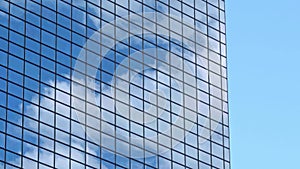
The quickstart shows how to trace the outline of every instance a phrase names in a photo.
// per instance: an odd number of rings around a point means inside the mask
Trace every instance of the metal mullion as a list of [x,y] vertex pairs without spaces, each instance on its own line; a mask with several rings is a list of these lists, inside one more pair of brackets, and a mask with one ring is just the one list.
[[[5,164],[4,162],[5,166],[3,167],[6,167],[6,163],[7,149],[6,150],[7,144],[7,130],[8,132],[7,128],[8,118],[7,119],[8,113],[7,109],[8,107],[8,83],[6,80],[6,92],[5,90],[6,96],[6,101],[5,105],[6,103],[5,112],[5,129],[4,133],[5,131],[4,138],[4,158]],[[6,76],[8,80],[9,76],[8,78],[8,73],[9,57],[8,59],[9,55],[9,51],[10,47],[9,46],[11,45],[8,45],[6,56],[7,56],[6,65]],[[8,16],[8,22],[9,24],[10,22],[10,3],[8,3],[8,9],[9,7]],[[8,31],[8,39],[10,39],[10,31]],[[8,23],[7,27],[9,30],[10,26]]]
[[[25,84],[25,62],[26,64],[25,59],[25,49],[24,51],[23,66],[23,70],[22,74],[23,72],[22,81],[22,104],[24,105],[24,98],[25,92],[24,88]],[[24,117],[22,114],[22,125],[21,123],[22,127],[20,128],[22,128],[21,145],[21,156],[25,155],[23,153],[24,149],[23,145],[24,139]],[[26,7],[27,3],[25,3],[25,7],[24,11],[25,9],[24,15],[25,13],[24,20],[25,20],[24,23],[24,36],[26,33],[26,19],[27,17],[26,10],[27,12]],[[22,112],[19,113],[24,114],[25,110],[24,106],[23,105],[21,109]],[[24,50],[26,47],[26,36],[24,39]],[[21,167],[22,167],[24,162],[23,159],[25,157],[21,158]]]
[[[200,123],[198,115],[198,107],[199,109],[198,101],[201,99],[198,96],[198,92],[199,92],[197,88],[198,84],[197,77],[197,62],[198,58],[197,55],[197,51],[195,48],[195,59],[195,63],[193,63],[195,66],[195,76],[194,74],[195,79],[195,83],[196,95],[195,94],[196,100],[196,108],[195,112],[196,116],[196,124],[193,125],[196,125],[196,133],[197,140],[196,138],[197,145],[195,145],[195,147],[197,150],[197,165],[199,169],[200,167],[199,161],[200,159],[199,151],[200,149],[200,144],[199,137],[198,124]],[[194,11],[194,18],[193,18],[196,23],[196,9],[195,0],[193,2],[193,7],[192,7]],[[197,48],[197,44],[196,35],[197,31],[195,27],[194,32],[194,41],[195,47],[196,49]]]
[[[113,88],[111,87],[114,92],[113,101],[115,106],[114,107],[114,113],[117,113],[116,104],[116,76],[113,76],[112,81],[114,83]],[[117,140],[116,127],[117,129],[116,125],[117,123],[116,119],[116,115],[115,114],[114,123],[114,133],[112,137],[114,138],[114,153],[116,153],[117,149],[116,151]],[[117,32],[116,29],[116,16],[114,16],[114,25],[113,29],[114,33],[114,38],[112,38],[114,42],[115,45],[117,43],[116,38],[117,34],[115,33]],[[113,60],[114,71],[116,68],[116,45],[113,46],[114,54],[113,52],[114,62]],[[114,160],[114,164],[117,165],[117,161],[116,154],[113,155]],[[116,5],[114,4],[114,13],[116,13],[116,7],[115,7]],[[130,88],[129,89],[130,91]],[[130,125],[129,126],[130,128]]]
[[[209,73],[210,71],[209,64],[207,65],[208,73],[208,79],[207,83],[208,85],[209,101],[208,99],[209,113],[207,119],[208,121],[209,119],[209,129],[210,137],[212,133],[211,128],[211,101],[210,96],[211,98],[210,92],[211,94],[210,89],[210,84],[211,86]],[[209,20],[208,13],[208,2],[204,2],[206,3],[206,14],[205,12],[206,18],[206,32],[208,36],[209,23],[208,20]],[[210,138],[203,138],[208,140],[206,141],[209,141],[210,147],[210,152],[208,153],[210,157],[210,159],[211,163],[213,159],[212,156],[212,143]],[[210,47],[209,42],[209,38],[207,38],[207,45],[208,43],[207,50],[207,59],[210,60],[209,57],[210,59],[209,53]],[[209,165],[212,166],[212,163]]]
[[[84,79],[84,85],[83,85],[85,93],[84,92],[84,97],[83,102],[84,100],[84,106],[85,112],[83,112],[84,114],[84,122],[85,120],[84,127],[84,132],[85,130],[84,139],[84,152],[88,151],[87,150],[87,143],[88,139],[87,128],[88,130],[87,121],[87,116],[88,118],[87,111],[87,95],[88,91],[87,86],[87,76],[86,78],[87,72],[87,50],[84,50],[85,58],[84,63],[84,67],[85,71],[83,75]],[[87,37],[88,24],[86,23],[84,30],[85,30],[84,37]],[[77,22],[76,20],[72,20],[72,11],[71,13],[71,27],[73,27],[73,22]],[[86,161],[86,155],[84,155],[84,161],[82,162],[85,166],[87,165]],[[85,18],[86,22],[88,18],[86,13]],[[88,48],[86,44],[86,42],[84,46],[86,49]],[[72,150],[72,148],[71,147],[70,154]],[[70,61],[73,62],[73,59]],[[86,7],[87,9],[87,4]],[[72,50],[71,53],[72,55]],[[74,69],[73,71],[75,71]],[[74,97],[73,95],[72,97]],[[71,64],[72,66],[72,63]],[[73,78],[72,79],[73,81]],[[73,85],[72,86],[73,88]],[[71,165],[70,166],[71,168]]]
[[[224,127],[223,130],[223,145],[224,143],[224,137],[227,137],[228,138],[228,142],[229,146],[228,145],[229,156],[228,160],[229,168],[231,168],[231,164],[230,160],[231,162],[230,143],[230,138],[229,140],[230,136],[229,123],[230,122],[229,115],[229,104],[228,89],[226,90],[228,91],[224,91],[227,93],[227,100],[228,108],[227,106],[228,122],[228,137],[226,136],[224,136]],[[225,24],[225,30],[224,34],[225,38],[225,44],[227,44],[226,27],[226,14],[225,10],[226,4],[224,0],[224,15],[225,19],[224,22],[225,20],[224,26]],[[226,71],[226,75],[228,76],[228,73],[227,64],[225,70]],[[226,79],[226,84],[228,87],[228,78],[227,76]],[[226,49],[226,59],[227,57],[228,52]],[[223,165],[226,166],[226,163]],[[223,94],[223,90],[222,88],[222,92]],[[226,62],[228,62],[227,59]],[[227,45],[226,48],[227,50]],[[221,67],[223,67],[222,65]],[[222,69],[221,70],[222,72]]]

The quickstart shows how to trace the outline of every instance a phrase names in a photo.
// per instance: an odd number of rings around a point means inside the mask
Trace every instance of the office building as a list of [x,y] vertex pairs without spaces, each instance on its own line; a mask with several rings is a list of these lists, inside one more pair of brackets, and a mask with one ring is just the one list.
[[229,123],[227,91],[227,64],[225,30],[225,7],[224,0],[23,0],[0,0],[0,168],[10,169],[14,168],[35,169],[56,168],[67,169],[100,168],[105,169],[120,168],[146,169],[161,168],[186,169],[230,169]]

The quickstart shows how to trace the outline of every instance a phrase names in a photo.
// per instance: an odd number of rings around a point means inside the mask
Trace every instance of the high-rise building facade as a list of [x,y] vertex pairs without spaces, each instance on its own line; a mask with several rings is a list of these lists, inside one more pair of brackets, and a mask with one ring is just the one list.
[[55,168],[68,169],[98,168],[107,169],[117,168],[150,169],[154,168],[193,169],[230,169],[229,124],[227,90],[227,68],[225,32],[225,6],[223,0],[0,0],[0,168],[10,169],[14,168],[35,169]]

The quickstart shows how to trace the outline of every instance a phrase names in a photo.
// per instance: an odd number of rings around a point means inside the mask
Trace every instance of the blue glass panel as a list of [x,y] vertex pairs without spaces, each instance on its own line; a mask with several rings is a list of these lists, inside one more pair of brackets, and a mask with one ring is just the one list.
[[47,47],[49,46],[42,45],[42,55],[47,57],[53,60],[55,60],[55,53],[54,49]]
[[[10,13],[24,20],[25,16],[25,10],[13,4],[11,4],[10,7]],[[24,5],[24,3],[22,0],[21,2],[17,2],[20,3],[17,5],[22,4]]]
[[25,78],[25,87],[35,91],[38,92],[39,90],[39,83],[36,81],[30,78],[26,77]]
[[21,20],[15,17],[11,16],[10,17],[10,28],[13,30],[18,32],[22,34],[24,33],[24,21]]
[[16,137],[21,138],[22,138],[22,128],[19,127],[14,124],[8,123],[7,124],[7,133]]
[[[0,25],[2,25],[6,27],[8,27],[8,14],[1,11],[0,12],[1,20],[0,21]],[[1,4],[0,6],[1,8]]]
[[[11,163],[16,166],[20,167],[21,165],[21,158],[20,156],[7,151],[6,152],[6,161],[9,163]],[[9,168],[9,169],[13,169],[16,167],[11,167],[7,165],[6,168],[6,169]]]
[[8,96],[8,108],[9,108],[15,111],[20,112],[20,109],[22,104],[22,100],[13,96],[9,95]]
[[[3,161],[4,161],[5,153],[6,152],[2,149],[0,149],[0,160]],[[1,166],[2,165],[4,164],[2,163],[0,163],[0,164],[0,168],[3,167],[4,169],[4,166]],[[1,141],[0,142],[3,141],[4,144],[4,140],[1,139],[1,134],[0,135],[0,139]],[[1,146],[2,148],[1,144],[3,143],[0,143],[0,148]]]
[[6,12],[9,12],[9,2],[5,1],[1,1],[0,5],[0,9]]
[[[8,29],[2,26],[0,26],[0,37],[7,39],[8,39]],[[1,15],[1,14],[0,13],[0,15]]]
[[50,82],[54,82],[54,78],[55,78],[54,74],[44,69],[42,69],[41,74],[41,80],[42,82],[50,84]]
[[[0,65],[7,66],[7,60],[8,56],[7,53],[0,51]],[[4,72],[1,72],[1,77],[3,77],[2,74]],[[0,39],[0,44],[2,42]],[[3,45],[2,43],[1,46]]]
[[38,80],[39,78],[39,67],[36,66],[27,62],[25,62],[25,74],[30,77]]
[[45,31],[42,31],[42,43],[43,43],[52,47],[55,48],[55,36]]
[[56,10],[56,3],[57,5],[56,1],[51,1],[47,0],[45,1],[43,0],[42,3],[43,5],[48,7],[53,10]]
[[6,148],[9,150],[19,154],[21,153],[21,141],[15,138],[8,136],[6,138]]
[[18,84],[23,84],[23,76],[20,74],[16,72],[9,70],[8,75],[9,79],[8,77],[9,80]]
[[[6,40],[2,39],[0,39],[0,49],[6,51],[8,51],[8,42]],[[4,56],[4,53],[3,54]],[[1,58],[1,60],[2,60],[2,59]]]
[[58,35],[70,41],[71,39],[71,32],[67,29],[64,28],[60,26],[58,26],[57,31]]
[[51,60],[44,57],[42,57],[41,61],[41,65],[42,67],[47,69],[53,72],[55,71],[55,63]]
[[70,5],[69,5],[66,3],[62,1],[58,1],[58,12],[61,13],[70,18],[71,16],[71,9]]
[[70,42],[67,41],[60,38],[57,38],[57,49],[69,55],[71,54],[71,50],[70,52],[71,49],[71,45]]
[[0,92],[0,99],[1,97],[0,101],[0,105],[6,107],[6,93],[5,93],[1,91]]
[[7,83],[6,80],[2,79],[0,79],[0,90],[6,91],[7,87]]
[[24,48],[23,48],[12,43],[9,43],[9,52],[14,55],[19,57],[20,58],[24,58]]
[[57,62],[61,63],[62,64],[70,67],[71,65],[71,60],[70,56],[68,56],[60,52],[57,52]]
[[32,25],[27,23],[26,26],[26,35],[30,37],[31,38],[36,39],[34,40],[40,41],[40,29]]
[[[27,5],[26,3],[26,8],[30,11],[35,13],[39,15],[40,15],[40,5],[32,1],[26,1]],[[28,16],[28,14],[26,12],[26,19],[29,19],[27,18]]]
[[43,17],[45,17],[50,20],[56,21],[56,13],[44,7],[42,7],[42,13]]
[[40,43],[37,42],[30,39],[26,38],[26,48],[34,51],[38,53],[40,52]]
[[19,86],[9,82],[8,85],[8,93],[9,93],[16,96],[21,97],[22,97],[23,93],[23,91],[22,87]]
[[[26,14],[26,21],[28,21],[28,22],[37,26],[40,26],[40,16],[38,16],[32,13],[27,11]],[[37,11],[39,10],[34,10]]]
[[9,67],[14,70],[22,73],[23,71],[23,67],[24,61],[14,56],[11,56],[10,54],[9,59]]
[[71,20],[68,18],[60,14],[58,14],[58,24],[59,24],[69,29],[71,28]]
[[[1,132],[5,132],[6,126],[5,127],[6,123],[6,122],[2,120],[0,120],[0,130]],[[4,113],[6,112],[1,112],[0,110],[0,113],[3,113],[5,115]],[[0,115],[0,116],[4,116],[2,115]]]
[[26,50],[25,53],[25,59],[37,65],[41,64],[40,63],[40,56],[30,51]]
[[103,58],[101,64],[102,68],[101,66],[102,70],[103,70],[109,73],[114,74],[114,68],[115,70],[114,65],[114,63],[113,62],[109,60],[104,58],[104,60]]

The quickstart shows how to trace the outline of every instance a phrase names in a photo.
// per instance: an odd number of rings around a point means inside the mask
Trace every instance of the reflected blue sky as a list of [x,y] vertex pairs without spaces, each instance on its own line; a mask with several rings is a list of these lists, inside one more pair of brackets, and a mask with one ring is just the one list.
[[229,87],[231,134],[231,141],[232,169],[266,169],[299,168],[300,136],[299,128],[300,110],[299,104],[300,98],[300,80],[299,76],[300,52],[299,48],[300,30],[300,10],[299,12],[300,1],[295,0],[279,1],[273,1],[269,0],[265,1],[253,0],[255,1],[227,1],[226,5],[227,25],[227,32],[229,75]]

